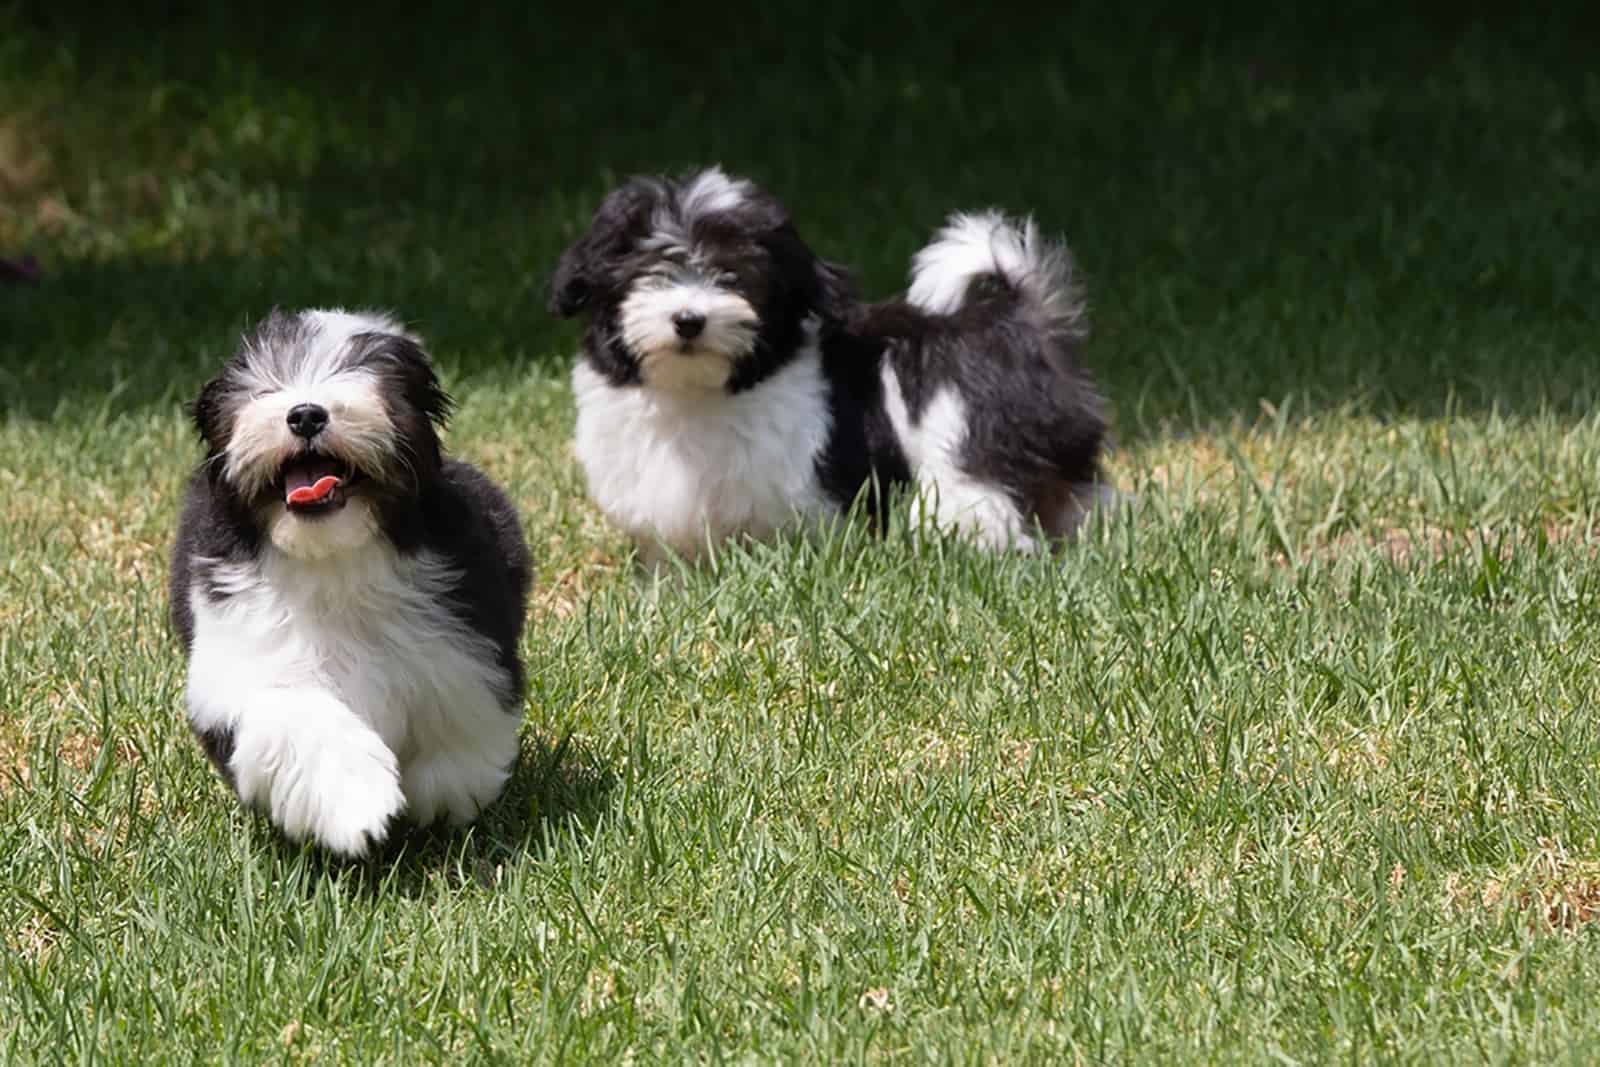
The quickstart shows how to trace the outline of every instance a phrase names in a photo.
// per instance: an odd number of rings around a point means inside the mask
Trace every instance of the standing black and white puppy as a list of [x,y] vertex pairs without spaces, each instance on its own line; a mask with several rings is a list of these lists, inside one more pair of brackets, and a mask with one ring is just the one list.
[[991,547],[1036,547],[1039,538],[1069,534],[1094,491],[1104,425],[1099,397],[1075,361],[1084,319],[1065,251],[1042,242],[1033,228],[992,215],[957,217],[917,259],[907,299],[870,307],[857,303],[843,271],[813,254],[778,201],[748,182],[711,168],[680,180],[635,177],[605,198],[587,230],[562,256],[552,283],[551,309],[562,316],[588,315],[583,350],[572,377],[577,406],[576,449],[593,500],[648,553],[661,545],[691,558],[725,537],[754,536],[840,512],[865,492],[880,516],[886,489],[914,481],[922,515]]
[[880,392],[876,363],[840,340],[844,320],[854,308],[843,273],[807,248],[781,204],[749,184],[712,169],[680,181],[636,177],[606,197],[585,234],[563,254],[552,283],[551,309],[559,315],[588,314],[583,350],[572,377],[577,404],[576,449],[593,498],[611,521],[633,538],[647,557],[664,547],[691,558],[725,537],[766,535],[785,525],[835,514],[871,484],[881,488],[908,477]]
[[502,791],[517,756],[523,681],[518,652],[531,566],[517,514],[503,493],[475,468],[444,456],[437,434],[450,405],[418,340],[384,314],[313,310],[272,314],[254,328],[219,374],[204,387],[192,410],[208,454],[188,485],[171,566],[171,613],[188,655],[187,705],[190,724],[210,757],[245,805],[260,808],[293,840],[312,839],[336,853],[359,856],[384,839],[393,819],[470,821]]

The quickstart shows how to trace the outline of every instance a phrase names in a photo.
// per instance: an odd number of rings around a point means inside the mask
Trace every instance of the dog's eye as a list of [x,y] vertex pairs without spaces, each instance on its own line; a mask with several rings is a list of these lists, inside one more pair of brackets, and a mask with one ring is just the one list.
[[715,281],[718,285],[731,288],[737,285],[739,280],[738,275],[732,271],[723,271],[716,276]]

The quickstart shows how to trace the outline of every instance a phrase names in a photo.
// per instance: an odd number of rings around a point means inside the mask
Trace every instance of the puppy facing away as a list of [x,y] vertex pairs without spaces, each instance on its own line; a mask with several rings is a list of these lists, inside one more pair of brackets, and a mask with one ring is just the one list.
[[958,217],[917,257],[907,298],[871,307],[855,301],[845,271],[813,254],[776,198],[714,167],[679,179],[635,177],[610,194],[556,267],[550,300],[553,313],[588,318],[581,355],[572,378],[577,405],[576,450],[594,501],[649,556],[665,548],[691,559],[724,538],[755,537],[838,513],[862,496],[881,519],[888,489],[914,482],[920,514],[992,548],[1034,549],[1045,539],[1068,535],[1094,495],[1104,423],[1100,399],[1076,360],[1085,320],[1066,252],[996,214]]
[[188,656],[187,702],[190,725],[212,761],[245,805],[261,809],[293,840],[310,838],[335,853],[357,857],[384,840],[393,820],[469,822],[502,791],[517,755],[523,680],[518,650],[531,563],[517,514],[505,495],[478,470],[443,454],[437,433],[451,406],[418,339],[383,314],[330,310],[273,313],[257,325],[191,408],[208,455],[188,484],[171,565],[171,614]]
[[1031,220],[1014,221],[994,211],[956,215],[914,259],[910,289],[903,299],[873,306],[855,321],[855,337],[883,356],[881,375],[885,404],[917,486],[913,512],[938,526],[956,528],[987,548],[1031,550],[1072,536],[1090,510],[1111,495],[1100,482],[1100,460],[1106,434],[1103,402],[1077,355],[1087,335],[1086,311],[1066,247],[1044,241]]

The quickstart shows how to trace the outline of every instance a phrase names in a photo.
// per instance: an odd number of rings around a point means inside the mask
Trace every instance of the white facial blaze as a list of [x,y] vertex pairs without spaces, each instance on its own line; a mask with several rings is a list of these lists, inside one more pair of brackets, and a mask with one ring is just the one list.
[[253,496],[275,479],[284,461],[302,450],[305,442],[291,432],[287,419],[289,410],[301,404],[315,404],[327,410],[330,419],[317,441],[318,448],[364,470],[381,471],[390,465],[393,429],[376,378],[361,368],[333,371],[307,364],[305,369],[323,371],[323,376],[302,373],[283,383],[253,375],[254,396],[236,411],[225,459],[227,477],[245,496]]
[[[753,351],[759,322],[755,309],[739,294],[705,282],[647,279],[638,283],[621,304],[620,319],[623,343],[640,360],[642,377],[647,384],[668,388],[715,390],[724,387],[737,361]],[[705,324],[696,336],[686,339],[680,336],[673,317],[682,313],[702,316]]]
[[[395,430],[379,376],[370,369],[349,364],[353,339],[364,333],[387,333],[407,336],[395,322],[381,315],[333,310],[306,312],[302,323],[307,328],[286,347],[248,348],[231,381],[236,393],[223,462],[225,476],[246,499],[254,499],[278,479],[287,460],[305,451],[306,442],[289,429],[288,412],[302,404],[319,405],[327,414],[327,423],[314,440],[315,451],[340,461],[353,470],[386,477],[398,475],[405,460],[396,451]],[[325,559],[368,543],[378,532],[377,518],[369,501],[357,494],[332,513],[302,516],[288,510],[282,500],[269,501],[264,520],[272,543],[292,557],[308,560]]]
[[683,186],[674,209],[665,205],[653,214],[653,225],[656,230],[682,239],[684,228],[698,217],[734,210],[746,201],[752,192],[751,184],[741,179],[731,178],[718,168],[711,168],[701,172]]

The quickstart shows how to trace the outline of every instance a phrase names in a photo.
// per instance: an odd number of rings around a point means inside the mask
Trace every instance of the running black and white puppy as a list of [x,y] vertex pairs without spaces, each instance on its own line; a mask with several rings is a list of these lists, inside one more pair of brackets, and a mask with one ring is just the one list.
[[188,485],[171,566],[171,612],[188,656],[187,704],[190,726],[244,805],[260,808],[293,840],[310,838],[334,852],[359,857],[385,838],[392,820],[469,822],[502,791],[517,756],[523,681],[518,649],[530,576],[530,559],[516,512],[503,493],[475,468],[444,456],[437,434],[451,406],[419,341],[384,314],[313,310],[272,314],[256,326],[191,409],[208,454]]
[[987,547],[1037,548],[1042,539],[1069,534],[1095,496],[1104,423],[1100,399],[1076,359],[1085,319],[1066,251],[1041,240],[1031,223],[1015,224],[996,214],[957,217],[917,259],[906,299],[868,307],[855,300],[845,271],[813,254],[776,198],[713,167],[680,180],[637,176],[606,197],[585,233],[562,255],[552,282],[551,311],[588,317],[583,350],[572,377],[577,406],[576,449],[592,498],[649,555],[663,547],[692,558],[723,538],[753,536],[838,513],[865,493],[877,515],[894,484],[915,483],[918,512],[938,526],[957,528]]

